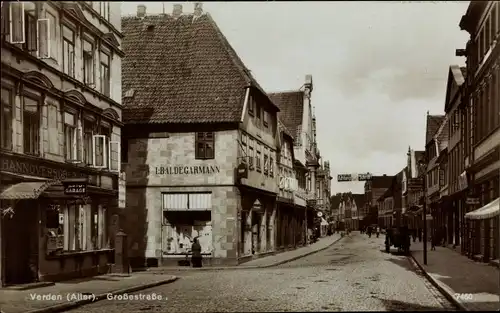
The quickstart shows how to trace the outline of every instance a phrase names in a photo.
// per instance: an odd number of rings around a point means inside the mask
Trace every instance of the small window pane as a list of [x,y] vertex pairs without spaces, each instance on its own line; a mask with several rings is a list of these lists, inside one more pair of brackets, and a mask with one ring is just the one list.
[[64,120],[65,124],[72,125],[74,126],[75,124],[75,116],[73,114],[66,112],[64,114]]
[[73,43],[74,37],[74,32],[69,28],[63,25],[62,29],[63,31],[63,38]]
[[24,98],[24,111],[35,113],[38,111],[38,101],[25,97]]

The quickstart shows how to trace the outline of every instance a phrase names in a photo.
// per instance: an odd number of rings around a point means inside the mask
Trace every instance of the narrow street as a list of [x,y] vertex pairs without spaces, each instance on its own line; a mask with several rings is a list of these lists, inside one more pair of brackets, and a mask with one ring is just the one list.
[[417,273],[408,258],[383,252],[383,236],[369,238],[365,235],[355,232],[337,244],[323,251],[295,261],[270,269],[176,272],[171,274],[181,276],[177,282],[143,291],[137,294],[146,295],[157,294],[169,299],[164,301],[105,300],[73,310],[72,313],[123,312],[226,312],[249,311],[257,312],[268,311],[374,311],[378,310],[389,311],[430,310],[447,311],[455,309],[423,277]]

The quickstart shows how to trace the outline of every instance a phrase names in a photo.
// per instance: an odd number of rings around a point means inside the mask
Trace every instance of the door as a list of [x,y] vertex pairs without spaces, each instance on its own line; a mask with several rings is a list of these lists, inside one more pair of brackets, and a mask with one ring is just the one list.
[[3,237],[5,241],[5,284],[9,285],[30,283],[37,280],[38,266],[38,248],[37,215],[38,206],[35,201],[21,200],[15,206],[14,213],[11,218],[8,216],[4,217]]

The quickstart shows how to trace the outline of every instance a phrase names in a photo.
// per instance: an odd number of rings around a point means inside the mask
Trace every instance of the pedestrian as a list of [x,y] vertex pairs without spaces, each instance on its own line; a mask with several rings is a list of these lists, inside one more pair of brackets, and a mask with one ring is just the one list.
[[379,238],[380,231],[380,227],[378,225],[376,228],[376,237]]
[[368,226],[367,229],[367,233],[369,237],[370,239],[371,237],[372,231],[372,227],[370,226]]
[[192,254],[192,258],[191,263],[192,261],[192,266],[196,268],[200,268],[202,267],[202,263],[201,246],[199,243],[197,238],[194,238],[193,241],[191,249]]
[[416,242],[417,232],[417,230],[416,229],[412,229],[411,231],[412,237],[414,243]]

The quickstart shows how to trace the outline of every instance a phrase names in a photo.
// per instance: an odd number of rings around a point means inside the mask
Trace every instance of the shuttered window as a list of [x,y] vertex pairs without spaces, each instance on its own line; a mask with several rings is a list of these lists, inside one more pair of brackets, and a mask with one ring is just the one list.
[[163,197],[163,211],[204,211],[211,210],[212,202],[211,193],[164,193],[162,197]]

